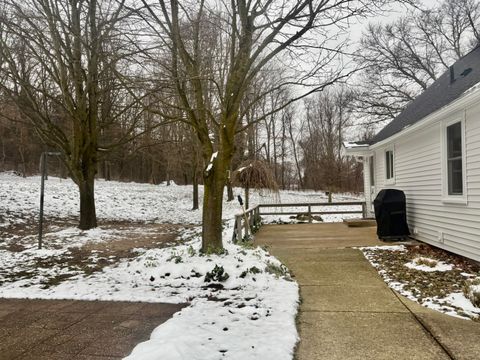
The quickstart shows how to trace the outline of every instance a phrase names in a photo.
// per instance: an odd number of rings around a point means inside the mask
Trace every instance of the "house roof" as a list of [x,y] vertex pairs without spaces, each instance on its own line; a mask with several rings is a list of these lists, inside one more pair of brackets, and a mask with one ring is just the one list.
[[370,144],[374,144],[384,140],[392,136],[401,131],[405,128],[418,122],[430,114],[449,104],[461,96],[468,89],[480,82],[480,45],[456,62],[431,85],[421,94],[408,104],[404,110],[391,122],[387,125],[371,139]]

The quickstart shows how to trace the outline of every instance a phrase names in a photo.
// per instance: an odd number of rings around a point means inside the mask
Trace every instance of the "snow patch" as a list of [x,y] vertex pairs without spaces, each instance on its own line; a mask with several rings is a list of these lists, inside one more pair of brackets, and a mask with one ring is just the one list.
[[[410,262],[405,264],[406,267],[417,270],[427,272],[443,272],[452,270],[454,267],[453,265],[445,263],[444,262],[422,257],[419,257],[414,259],[414,260]],[[430,266],[423,264],[421,264],[422,261],[433,262],[436,264],[434,266]]]

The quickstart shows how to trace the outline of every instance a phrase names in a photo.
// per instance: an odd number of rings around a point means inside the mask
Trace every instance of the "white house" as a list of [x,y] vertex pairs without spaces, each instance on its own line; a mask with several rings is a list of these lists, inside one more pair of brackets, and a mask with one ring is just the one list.
[[407,219],[413,238],[464,256],[480,261],[480,47],[479,46],[457,62],[426,90],[406,107],[403,112],[384,128],[369,142],[344,144],[347,153],[362,159],[364,166],[365,196],[367,203],[371,203],[380,189],[391,188],[403,190],[407,198]]

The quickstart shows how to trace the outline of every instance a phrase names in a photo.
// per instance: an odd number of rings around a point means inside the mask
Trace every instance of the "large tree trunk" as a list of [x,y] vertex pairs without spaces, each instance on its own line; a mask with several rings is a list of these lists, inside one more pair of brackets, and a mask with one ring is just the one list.
[[88,176],[88,178],[80,182],[79,186],[80,196],[80,221],[79,228],[83,230],[88,230],[97,227],[96,212],[95,206],[94,191],[94,176]]
[[202,233],[202,252],[220,251],[223,249],[222,238],[222,216],[223,196],[226,179],[226,168],[225,164],[229,163],[228,160],[220,158],[215,163],[211,170],[204,172],[204,190],[203,211],[202,218],[203,222]]

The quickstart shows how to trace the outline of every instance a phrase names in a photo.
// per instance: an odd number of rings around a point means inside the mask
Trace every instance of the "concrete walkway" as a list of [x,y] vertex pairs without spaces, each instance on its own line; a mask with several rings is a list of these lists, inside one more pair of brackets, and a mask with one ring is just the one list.
[[300,224],[296,225],[267,225],[262,227],[255,237],[257,244],[268,245],[270,252],[281,260],[290,269],[299,285],[302,301],[298,318],[298,328],[301,340],[297,349],[296,360],[330,359],[430,359],[434,360],[451,359],[480,359],[480,323],[454,318],[422,307],[400,296],[389,288],[359,250],[350,247],[359,246],[385,245],[376,239],[375,228],[349,228],[343,224]]
[[136,303],[126,302],[73,301],[0,299],[0,360],[26,359],[37,360],[68,360],[72,359],[87,360],[97,360],[120,359],[128,355],[138,343],[148,340],[153,329],[168,319],[185,305]]

